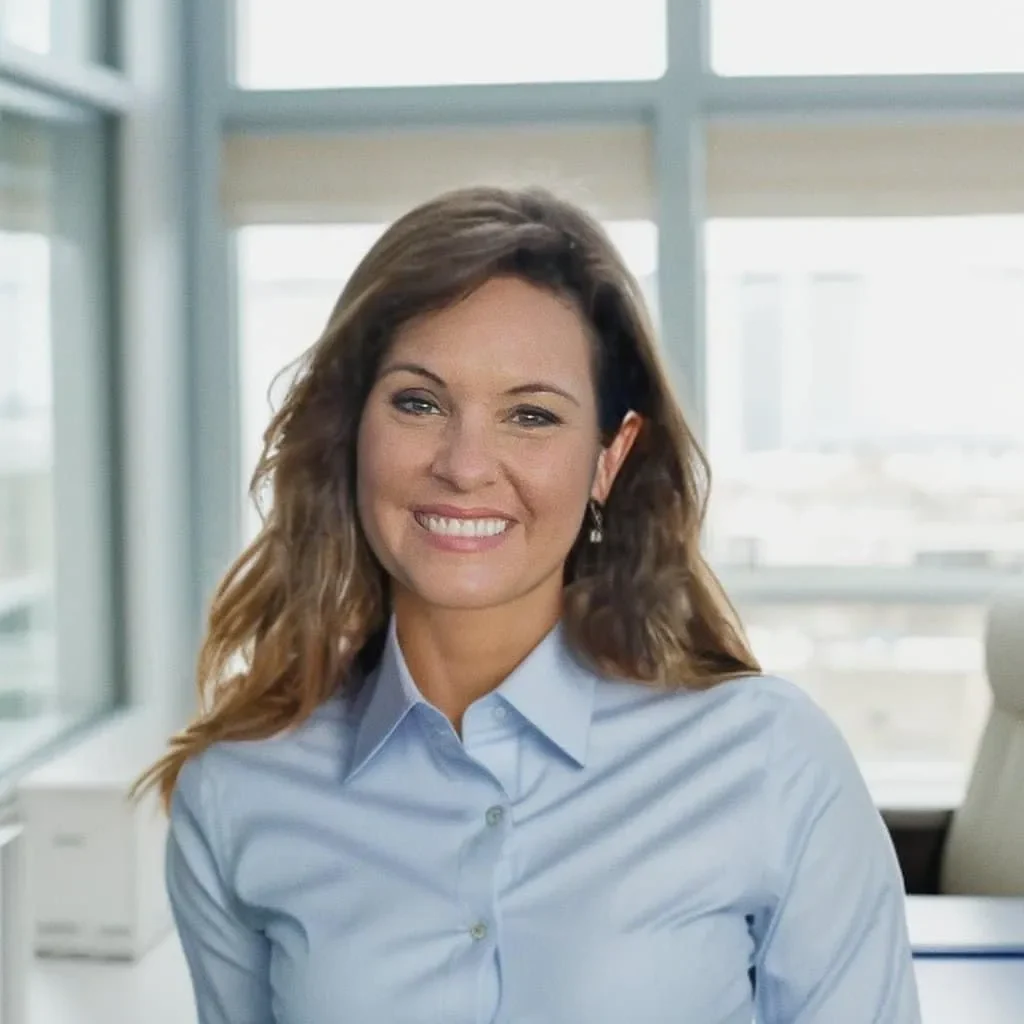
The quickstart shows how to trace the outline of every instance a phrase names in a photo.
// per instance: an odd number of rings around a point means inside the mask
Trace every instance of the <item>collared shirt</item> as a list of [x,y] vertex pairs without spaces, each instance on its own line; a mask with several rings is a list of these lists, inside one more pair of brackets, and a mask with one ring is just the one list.
[[848,748],[826,716],[793,684],[758,675],[695,691],[668,692],[599,675],[577,662],[557,626],[499,687],[467,708],[462,735],[419,692],[404,663],[392,621],[381,663],[355,699],[334,697],[297,730],[266,740],[218,744],[185,765],[174,795],[168,844],[167,883],[203,1024],[722,1024],[916,1024],[920,1019],[906,927],[902,883],[892,846]]

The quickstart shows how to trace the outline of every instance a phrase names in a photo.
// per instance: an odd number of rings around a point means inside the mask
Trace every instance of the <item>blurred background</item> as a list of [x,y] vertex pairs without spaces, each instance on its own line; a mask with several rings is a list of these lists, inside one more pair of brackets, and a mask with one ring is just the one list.
[[273,377],[315,340],[347,276],[388,221],[442,189],[475,182],[545,183],[600,216],[647,293],[680,398],[710,456],[714,477],[706,550],[742,614],[764,667],[804,685],[845,732],[881,805],[956,807],[991,700],[983,669],[983,619],[991,594],[1024,573],[1024,10],[1019,0],[430,0],[0,0],[0,775],[13,779],[119,708],[169,732],[193,710],[193,660],[207,602],[220,574],[259,525],[245,492],[271,410],[289,379]]

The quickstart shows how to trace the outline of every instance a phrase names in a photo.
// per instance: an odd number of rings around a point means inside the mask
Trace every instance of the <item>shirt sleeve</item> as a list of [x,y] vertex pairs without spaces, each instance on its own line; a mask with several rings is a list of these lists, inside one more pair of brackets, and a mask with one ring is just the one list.
[[801,693],[777,720],[767,769],[766,836],[768,840],[770,908],[754,922],[756,1019],[761,1024],[918,1024],[921,1020],[906,921],[903,881],[890,839],[848,746],[826,715]]
[[214,822],[223,822],[222,816],[213,812],[209,802],[209,784],[203,773],[203,758],[187,762],[178,778],[171,806],[166,861],[166,882],[173,915],[193,982],[199,1024],[273,1024],[269,979],[269,947],[265,935],[245,922],[227,887],[215,853]]

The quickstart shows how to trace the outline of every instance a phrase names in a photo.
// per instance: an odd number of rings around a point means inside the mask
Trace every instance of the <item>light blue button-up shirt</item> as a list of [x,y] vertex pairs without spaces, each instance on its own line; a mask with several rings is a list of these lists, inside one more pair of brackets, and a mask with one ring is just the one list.
[[461,740],[445,717],[422,697],[405,666],[392,624],[380,666],[354,699],[337,696],[295,731],[268,740],[218,744],[185,766],[174,795],[168,848],[167,881],[203,1024],[751,1024],[919,1024],[900,872],[887,836],[848,748],[823,713],[796,687],[773,677],[749,677],[699,692],[666,692],[597,675],[575,661],[558,626],[496,690],[467,708]]

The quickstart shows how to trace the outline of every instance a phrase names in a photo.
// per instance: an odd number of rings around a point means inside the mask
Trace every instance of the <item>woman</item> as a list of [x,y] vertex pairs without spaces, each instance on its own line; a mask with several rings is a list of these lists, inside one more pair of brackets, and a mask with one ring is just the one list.
[[355,272],[268,431],[252,494],[273,487],[261,534],[229,570],[215,597],[198,673],[206,709],[142,782],[158,785],[171,811],[166,877],[203,1024],[370,1024],[486,1022],[750,1024],[910,1024],[919,1020],[898,869],[887,837],[846,746],[820,711],[791,684],[763,676],[699,548],[707,476],[704,459],[668,388],[637,285],[595,221],[545,192],[476,188],[448,194],[409,213],[387,231]]

